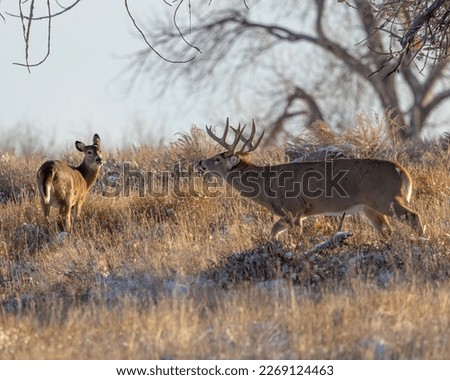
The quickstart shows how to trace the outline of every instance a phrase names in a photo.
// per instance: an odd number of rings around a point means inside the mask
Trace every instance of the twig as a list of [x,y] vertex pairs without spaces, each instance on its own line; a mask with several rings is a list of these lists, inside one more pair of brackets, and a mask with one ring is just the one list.
[[29,42],[31,27],[32,19],[34,8],[34,0],[31,1],[30,8],[30,16],[28,19],[28,23],[26,26],[25,21],[26,17],[23,14],[22,6],[22,2],[23,1],[19,0],[19,6],[22,23],[23,33],[24,33],[25,51],[25,57],[26,67],[28,67],[28,71],[30,72],[29,63]]
[[[44,16],[37,17],[33,17],[31,16],[33,21],[43,20],[46,19],[58,16],[70,10],[78,4],[81,0],[76,0],[74,3],[69,6],[65,8],[61,11],[56,13]],[[31,17],[29,16],[25,16],[12,14],[7,12],[5,12],[8,16],[20,18],[28,19]]]
[[337,247],[340,247],[345,244],[345,241],[350,237],[354,235],[350,232],[346,231],[339,231],[330,238],[323,242],[318,244],[314,247],[305,253],[307,254],[311,254],[320,251],[328,250],[333,249]]
[[[197,47],[193,45],[186,40],[177,23],[176,19],[178,11],[184,0],[180,0],[180,1],[175,10],[173,16],[173,22],[179,34],[179,35],[186,44],[191,47],[198,51],[200,53],[202,53],[200,49]],[[189,12],[190,10],[190,1],[189,3]]]
[[[29,37],[30,31],[32,18],[29,18],[27,33],[27,37],[25,42],[26,46],[26,62],[25,64],[21,63],[16,63],[18,62],[12,63],[15,65],[27,67],[27,68],[30,73],[30,67],[35,67],[40,65],[44,62],[46,61],[50,54],[51,40],[51,11],[50,0],[47,0],[47,8],[49,17],[48,18],[47,43],[47,52],[43,59],[40,61],[36,63],[32,64],[30,64],[28,59]],[[29,6],[33,6],[34,0],[33,0],[31,5]],[[30,10],[30,14],[32,13]]]
[[171,63],[187,63],[193,61],[196,57],[194,56],[187,60],[182,61],[176,60],[172,60],[165,57],[161,54],[150,44],[145,35],[138,25],[129,8],[128,4],[128,0],[124,0],[125,7],[129,17],[132,21],[136,30],[137,30],[142,37],[147,46],[160,58],[165,61]]
[[346,214],[346,212],[344,212],[341,218],[341,220],[338,228],[338,232],[342,231],[342,229],[344,221]]
[[344,220],[347,212],[344,212],[341,218],[338,230],[332,237],[323,242],[318,244],[314,247],[305,253],[308,254],[315,253],[315,252],[332,249],[343,246],[346,240],[354,234],[348,231],[342,231]]

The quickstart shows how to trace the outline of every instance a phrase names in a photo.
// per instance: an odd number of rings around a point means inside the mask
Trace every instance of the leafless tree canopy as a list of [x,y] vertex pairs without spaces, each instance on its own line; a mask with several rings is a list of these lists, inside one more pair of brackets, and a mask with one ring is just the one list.
[[[138,79],[151,78],[156,90],[163,91],[176,81],[185,81],[191,94],[200,88],[214,91],[220,85],[227,85],[227,96],[246,104],[245,96],[265,105],[259,115],[274,136],[292,122],[308,125],[319,119],[338,126],[346,123],[346,119],[340,118],[350,102],[358,103],[360,97],[373,96],[372,102],[384,110],[388,110],[393,118],[390,124],[393,134],[406,138],[417,137],[425,127],[430,126],[430,115],[450,97],[448,86],[450,61],[448,53],[450,14],[449,0],[315,0],[274,2],[269,0],[231,0],[224,3],[211,0],[160,0],[169,11],[166,15],[153,15],[151,22],[135,12],[132,0],[123,0],[130,22],[143,40],[143,48],[131,57],[130,86]],[[22,24],[24,47],[24,61],[19,63],[28,69],[41,64],[47,59],[51,50],[52,18],[68,12],[82,0],[75,0],[64,6],[57,0],[36,1],[32,0],[18,0],[18,13],[13,14],[2,11],[3,5],[0,1],[0,17],[7,22],[9,18],[17,18]],[[47,22],[47,43],[41,58],[30,57],[30,36],[36,22]],[[254,73],[260,74],[261,79],[245,84],[245,78]],[[335,27],[344,21],[348,23],[346,31]],[[339,23],[336,18],[336,11],[345,12]],[[260,17],[265,12],[275,17]]]
[[391,40],[388,51],[378,53],[387,55],[387,62],[393,60],[395,64],[391,72],[398,70],[404,65],[409,65],[413,60],[417,64],[422,61],[421,67],[424,68],[430,61],[434,64],[447,58],[449,54],[450,24],[450,2],[446,0],[370,0],[379,21],[376,31],[387,33]]
[[[384,32],[386,18],[381,18],[380,8],[365,0],[353,0],[350,8],[331,0],[302,1],[303,7],[294,1],[284,1],[282,7],[272,2],[262,0],[249,3],[249,11],[238,6],[198,12],[194,23],[176,28],[170,23],[156,23],[145,30],[155,45],[168,56],[183,57],[196,53],[196,59],[188,65],[156,70],[157,65],[164,63],[155,61],[145,48],[133,56],[134,78],[142,78],[141,74],[150,75],[154,72],[166,72],[152,81],[160,80],[160,90],[169,87],[172,82],[183,80],[192,87],[188,92],[208,88],[213,92],[219,85],[226,83],[226,93],[231,97],[240,98],[242,103],[248,102],[241,93],[247,94],[266,106],[259,113],[259,120],[263,119],[273,135],[279,133],[289,123],[308,125],[319,119],[327,121],[336,126],[345,125],[349,119],[340,118],[350,102],[358,102],[358,98],[372,96],[369,107],[377,105],[384,110],[389,110],[392,119],[389,123],[393,134],[401,138],[415,138],[425,127],[430,126],[430,116],[443,102],[450,98],[450,91],[446,86],[449,74],[450,60],[440,55],[440,61],[425,67],[403,64],[399,75],[390,75],[400,67],[397,61],[402,53],[407,61],[420,58],[411,47],[398,54],[393,51],[393,41]],[[242,78],[260,72],[260,79],[248,85],[255,91],[250,93]],[[189,46],[180,39],[180,32],[190,40]],[[337,23],[336,12],[344,12],[344,17]],[[203,53],[194,52],[192,45],[199,47]],[[265,12],[266,18],[257,12]],[[387,56],[382,52],[392,52]],[[304,52],[311,50],[309,56]]]
[[[368,0],[371,4],[375,18],[379,20],[378,25],[374,26],[374,32],[387,32],[391,40],[388,51],[381,51],[377,53],[388,56],[387,61],[396,60],[395,70],[399,70],[406,59],[408,63],[415,59],[424,60],[423,68],[430,60],[435,63],[448,57],[450,29],[450,0]],[[48,57],[50,53],[51,29],[51,19],[56,16],[62,15],[77,5],[82,0],[74,0],[70,5],[63,5],[56,0],[45,0],[45,14],[36,14],[36,7],[35,0],[18,0],[18,14],[13,14],[6,12],[7,16],[21,18],[25,50],[25,61],[23,65],[29,68],[43,63]],[[28,61],[30,37],[32,22],[44,20],[48,23],[47,51],[42,59],[34,63]],[[188,45],[201,53],[198,47],[189,43],[177,24],[177,15],[184,2],[188,3],[190,23],[192,15],[192,7],[191,0],[160,0],[173,9],[173,22],[182,40]],[[137,23],[130,9],[128,0],[124,0],[126,10],[134,26],[142,36],[149,48],[162,59],[171,60],[159,53],[147,39],[142,30]],[[338,2],[345,3],[352,7],[359,7],[358,1],[353,3],[349,0],[337,0]],[[190,62],[194,57],[180,61],[173,61],[177,63]],[[249,7],[246,0],[240,0],[247,10]],[[0,18],[6,22],[5,16],[0,11]],[[213,4],[213,0],[209,0],[209,5]]]

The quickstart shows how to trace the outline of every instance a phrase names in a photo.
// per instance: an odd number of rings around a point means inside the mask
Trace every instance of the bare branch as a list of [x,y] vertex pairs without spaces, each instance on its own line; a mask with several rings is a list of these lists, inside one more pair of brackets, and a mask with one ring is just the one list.
[[[47,60],[50,54],[51,46],[51,19],[52,21],[51,12],[50,0],[47,0],[47,8],[49,17],[48,17],[47,40],[47,51],[45,56],[38,63],[30,64],[28,59],[29,37],[31,27],[32,17],[32,9],[30,12],[30,18],[28,18],[28,25],[25,44],[26,46],[26,54],[25,52],[26,64],[18,63],[12,63],[15,65],[27,67],[29,73],[31,67],[35,67],[40,65]],[[34,0],[32,0],[30,7],[31,9],[34,5]]]
[[424,117],[428,116],[431,112],[433,110],[439,105],[446,100],[450,98],[450,90],[444,90],[433,97],[425,106],[423,111],[424,115]]
[[[200,53],[202,53],[200,49],[196,46],[193,45],[187,41],[180,29],[177,23],[177,17],[178,11],[184,0],[180,0],[180,1],[175,10],[173,16],[173,22],[175,27],[179,34],[179,35],[186,44],[187,45],[192,48],[196,50]],[[191,16],[191,5],[189,0],[189,8],[190,18]]]
[[25,66],[28,67],[28,71],[30,72],[29,65],[29,42],[31,27],[32,20],[34,8],[34,0],[31,1],[28,22],[26,25],[25,21],[26,19],[23,13],[22,4],[22,0],[19,0],[19,8],[21,19],[22,25],[23,35],[25,46],[25,62],[26,62]]
[[386,76],[390,75],[403,69],[413,63],[418,66],[418,61],[423,60],[419,71],[423,71],[428,63],[434,65],[438,62],[443,60],[449,55],[450,9],[448,5],[448,0],[435,0],[429,5],[430,1],[402,0],[398,1],[386,0],[370,0],[371,5],[376,9],[377,17],[384,21],[375,30],[379,33],[388,33],[391,40],[389,49],[390,59],[394,64]]
[[75,7],[82,0],[77,0],[69,6],[64,8],[62,11],[54,13],[55,14],[48,14],[44,16],[35,17],[32,15],[28,16],[22,15],[21,14],[17,15],[6,12],[5,13],[9,16],[24,19],[26,20],[31,19],[34,21],[43,20],[58,16],[63,14]]
[[125,6],[129,17],[132,21],[136,30],[137,30],[142,37],[144,41],[151,51],[153,51],[158,57],[167,62],[174,63],[187,63],[193,61],[196,57],[194,56],[189,59],[185,60],[172,60],[165,57],[156,50],[149,42],[146,36],[142,30],[138,25],[129,8],[128,4],[128,0],[124,0]]
[[[283,130],[283,127],[286,122],[294,117],[307,114],[309,115],[309,119],[307,123],[309,125],[318,120],[324,120],[324,117],[314,97],[304,89],[298,86],[295,86],[292,92],[285,99],[285,104],[282,111],[278,117],[272,124],[271,130],[269,136],[266,142],[270,142],[273,138]],[[307,104],[308,112],[303,109],[296,111],[292,111],[292,107],[297,100],[303,101]]]

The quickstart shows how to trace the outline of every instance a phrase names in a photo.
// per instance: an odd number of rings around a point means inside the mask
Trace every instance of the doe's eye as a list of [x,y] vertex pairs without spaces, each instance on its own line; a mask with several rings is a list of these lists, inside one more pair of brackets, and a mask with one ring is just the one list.
[[215,161],[218,162],[220,162],[221,161],[220,157],[216,157]]

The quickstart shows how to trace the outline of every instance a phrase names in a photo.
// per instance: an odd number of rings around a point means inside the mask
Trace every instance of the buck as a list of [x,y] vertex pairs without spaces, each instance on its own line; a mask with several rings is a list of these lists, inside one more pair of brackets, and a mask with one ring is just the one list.
[[75,210],[75,218],[79,216],[81,209],[87,198],[87,194],[96,181],[103,163],[101,155],[100,142],[100,137],[94,133],[92,145],[86,145],[82,142],[76,140],[75,145],[77,150],[84,153],[84,158],[81,164],[77,167],[71,166],[58,160],[51,160],[44,162],[37,172],[37,183],[39,191],[41,204],[45,218],[49,219],[51,205],[59,209],[58,227],[62,231],[69,232],[71,229],[71,212],[73,207]]
[[[247,160],[247,155],[258,148],[265,132],[254,142],[256,127],[253,120],[251,134],[247,139],[243,134],[245,127],[232,128],[227,120],[223,136],[219,137],[213,133],[212,127],[206,127],[207,134],[227,151],[198,162],[198,170],[223,179],[243,196],[251,199],[281,217],[272,227],[271,236],[276,239],[279,234],[294,226],[302,227],[302,219],[309,216],[320,215],[342,215],[363,212],[373,227],[383,236],[391,235],[391,230],[387,217],[396,216],[410,225],[419,235],[423,235],[423,227],[419,215],[404,205],[410,201],[412,190],[412,183],[410,175],[401,165],[390,161],[374,159],[338,159],[329,161],[289,163],[270,166],[257,166]],[[226,140],[230,127],[234,133],[234,140],[230,145]],[[240,149],[236,148],[242,142]]]

